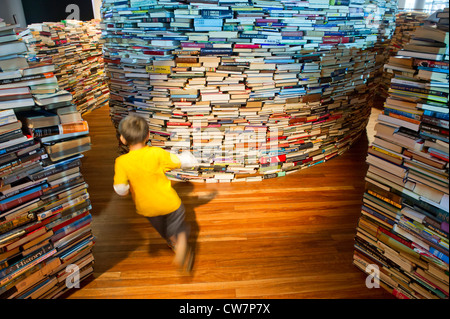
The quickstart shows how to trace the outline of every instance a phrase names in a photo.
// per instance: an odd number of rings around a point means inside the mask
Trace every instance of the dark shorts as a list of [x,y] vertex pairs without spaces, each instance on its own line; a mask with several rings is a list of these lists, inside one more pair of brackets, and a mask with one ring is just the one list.
[[188,233],[188,227],[185,221],[185,208],[183,202],[178,209],[168,214],[152,217],[147,217],[147,218],[153,226],[163,238],[168,239],[173,236],[177,236],[179,233],[184,232]]

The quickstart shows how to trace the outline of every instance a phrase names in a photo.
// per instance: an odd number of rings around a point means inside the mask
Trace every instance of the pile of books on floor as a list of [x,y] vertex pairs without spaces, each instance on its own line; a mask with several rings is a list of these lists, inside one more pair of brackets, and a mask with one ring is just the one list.
[[[80,170],[82,153],[90,149],[89,128],[72,102],[72,93],[58,89],[54,65],[40,62],[29,62],[26,57],[28,52],[25,43],[17,40],[14,25],[0,25],[0,298],[56,298],[75,287],[79,287],[79,282],[93,272],[93,256],[91,251],[94,241],[91,231],[91,207],[87,187]],[[55,92],[46,93],[49,87],[55,88]]]
[[83,115],[107,104],[109,96],[109,91],[104,70],[102,47],[100,41],[101,31],[99,27],[99,20],[84,21],[72,20],[65,20],[61,22],[48,22],[31,24],[25,29],[19,30],[19,37],[27,46],[29,51],[28,60],[55,64],[55,72],[59,88],[70,92],[73,96],[73,102]]
[[411,39],[395,57],[404,61],[404,70],[395,70],[383,112],[379,117],[375,128],[376,134],[367,154],[368,171],[361,215],[359,219],[355,241],[354,264],[362,270],[373,276],[375,268],[381,286],[399,298],[422,299],[449,299],[449,37],[448,18],[445,25],[421,26],[412,33]]
[[191,150],[202,165],[195,171],[171,171],[170,178],[204,182],[249,181],[275,177],[324,162],[344,152],[364,131],[370,111],[370,102],[374,94],[376,67],[384,65],[376,60],[378,50],[374,47],[378,41],[392,37],[396,10],[396,1],[374,0],[311,0],[307,1],[287,0],[272,1],[254,0],[190,0],[182,2],[169,0],[129,1],[104,0],[101,8],[105,65],[110,87],[110,115],[115,126],[127,114],[134,113],[147,119],[151,129],[151,145],[174,151]]
[[[386,56],[385,60],[389,61],[390,56],[395,57],[398,51],[402,49],[405,44],[409,43],[411,36],[415,29],[427,23],[428,14],[423,12],[402,12],[397,14],[395,22],[396,26],[394,34],[390,40],[389,46],[384,53]],[[388,96],[388,92],[390,85],[391,78],[393,77],[393,73],[389,69],[384,72],[383,71],[380,77],[380,86],[378,91],[378,95],[383,102],[383,104]],[[395,65],[396,58],[393,58],[392,64]],[[402,67],[402,64],[397,66]]]

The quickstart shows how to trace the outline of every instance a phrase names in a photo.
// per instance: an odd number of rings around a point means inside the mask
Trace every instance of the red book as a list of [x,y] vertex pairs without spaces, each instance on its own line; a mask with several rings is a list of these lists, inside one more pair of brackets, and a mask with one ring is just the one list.
[[260,45],[258,44],[236,44],[235,43],[234,48],[247,48],[251,49],[256,48],[260,48]]
[[104,62],[107,63],[120,64],[120,58],[114,59],[108,58],[104,58]]
[[324,36],[323,39],[323,43],[327,44],[340,43],[349,43],[350,41],[350,37],[334,36]]
[[448,162],[449,162],[449,158],[443,157],[441,154],[433,152],[434,151],[430,151],[429,154],[434,157],[443,161]]
[[259,23],[276,23],[280,20],[278,19],[256,19],[256,22]]
[[281,34],[283,36],[303,36],[304,34],[304,32],[302,31],[282,31]]
[[285,162],[286,160],[286,155],[284,154],[281,155],[272,157],[264,157],[260,158],[260,163],[263,164],[274,163],[281,162]]
[[192,124],[189,122],[167,122],[167,126],[189,126]]
[[205,43],[186,42],[182,42],[181,45],[183,47],[193,47],[204,48],[206,47]]
[[86,216],[91,212],[88,211],[86,212],[85,212],[61,223],[52,228],[53,231],[55,232],[60,229],[82,218]]
[[398,236],[390,232],[382,227],[378,227],[378,228],[377,232],[381,232],[385,234],[393,239],[406,246],[412,249],[413,249],[411,242],[401,238]]
[[449,63],[447,62],[430,60],[422,59],[414,59],[414,66],[420,66],[433,68],[440,69],[444,69],[448,70],[449,68]]
[[5,211],[24,203],[25,203],[42,195],[42,190],[40,189],[35,191],[24,196],[18,198],[14,200],[9,201],[0,205],[0,209],[1,211]]
[[147,55],[161,55],[161,56],[165,55],[165,52],[163,51],[148,50],[144,50],[143,53]]

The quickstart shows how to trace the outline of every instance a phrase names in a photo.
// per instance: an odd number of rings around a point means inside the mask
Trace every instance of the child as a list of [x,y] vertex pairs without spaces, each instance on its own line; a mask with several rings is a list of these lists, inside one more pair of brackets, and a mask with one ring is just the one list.
[[131,192],[138,213],[146,217],[163,238],[168,241],[169,246],[174,245],[173,249],[175,253],[174,263],[180,267],[190,271],[193,263],[193,251],[188,244],[188,226],[185,221],[185,210],[180,198],[171,185],[171,181],[166,177],[165,172],[176,168],[197,166],[197,162],[194,156],[188,152],[184,152],[180,155],[176,155],[157,147],[151,147],[145,144],[149,138],[149,129],[146,120],[138,116],[130,115],[121,120],[118,130],[120,135],[120,141],[129,146],[129,152],[117,158],[115,163],[114,189],[117,194],[124,196]]

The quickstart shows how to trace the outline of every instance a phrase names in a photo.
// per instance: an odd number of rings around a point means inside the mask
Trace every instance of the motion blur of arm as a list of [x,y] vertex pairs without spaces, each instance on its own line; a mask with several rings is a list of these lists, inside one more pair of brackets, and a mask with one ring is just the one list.
[[191,152],[187,151],[183,151],[181,154],[177,154],[177,156],[181,163],[181,168],[190,168],[199,166],[198,160],[197,160]]
[[113,186],[114,190],[117,194],[121,196],[125,196],[128,195],[129,191],[129,184],[114,184]]

